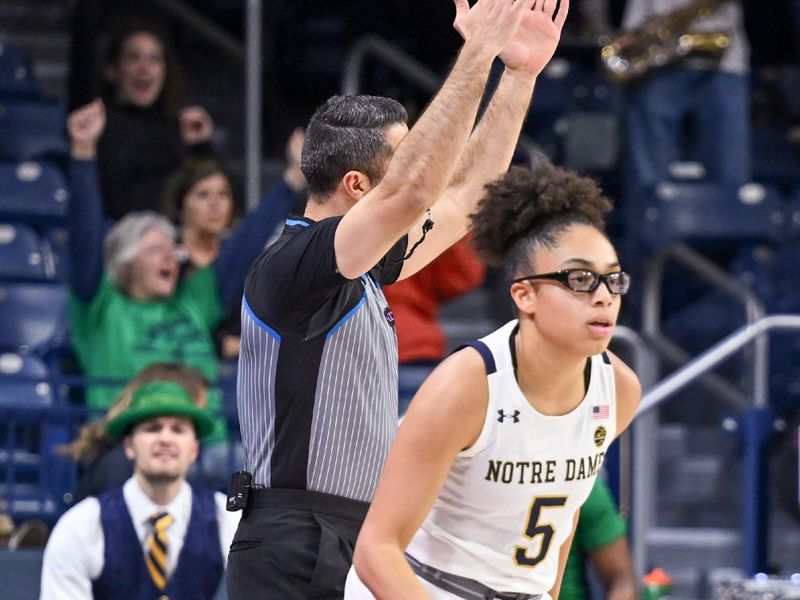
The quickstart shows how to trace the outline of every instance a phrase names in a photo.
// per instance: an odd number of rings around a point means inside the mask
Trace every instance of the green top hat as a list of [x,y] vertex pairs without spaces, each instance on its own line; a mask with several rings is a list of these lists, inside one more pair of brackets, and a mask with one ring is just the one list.
[[186,389],[182,386],[174,382],[162,381],[154,381],[145,384],[138,388],[134,393],[129,407],[107,423],[106,428],[108,435],[115,439],[119,439],[126,435],[132,427],[141,422],[153,418],[165,416],[175,416],[188,418],[194,422],[198,439],[201,439],[211,432],[214,426],[214,421],[207,411],[195,405]]

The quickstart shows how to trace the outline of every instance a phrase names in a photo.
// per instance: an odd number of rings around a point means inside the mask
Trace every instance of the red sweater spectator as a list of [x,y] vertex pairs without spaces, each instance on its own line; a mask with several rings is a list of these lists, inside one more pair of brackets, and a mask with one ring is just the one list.
[[486,268],[469,245],[468,236],[442,254],[426,267],[411,277],[388,286],[383,290],[394,314],[398,340],[400,364],[436,364],[445,357],[446,340],[438,321],[438,311],[441,303],[474,289],[482,283]]

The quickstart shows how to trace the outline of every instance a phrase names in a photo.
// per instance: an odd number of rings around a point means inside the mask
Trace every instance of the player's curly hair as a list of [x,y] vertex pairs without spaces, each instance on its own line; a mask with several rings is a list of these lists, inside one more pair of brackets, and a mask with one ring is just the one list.
[[612,201],[604,195],[594,180],[554,166],[545,161],[532,168],[512,167],[505,176],[487,185],[485,194],[471,216],[473,227],[472,245],[486,263],[493,266],[505,266],[509,279],[528,269],[537,247],[556,247],[559,234],[575,224],[591,225],[603,233],[604,229],[603,215],[612,209]]

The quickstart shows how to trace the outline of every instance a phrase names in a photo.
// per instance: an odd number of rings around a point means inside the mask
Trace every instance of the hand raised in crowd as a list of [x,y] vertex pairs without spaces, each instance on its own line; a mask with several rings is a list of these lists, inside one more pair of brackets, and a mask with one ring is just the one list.
[[179,115],[180,131],[183,142],[188,145],[200,144],[209,140],[213,132],[213,120],[207,111],[203,108],[199,106],[190,106],[182,109]]
[[477,44],[481,49],[492,52],[494,56],[498,55],[516,31],[524,15],[531,10],[535,0],[478,0],[471,9],[467,0],[454,0],[456,9],[456,16],[454,22],[454,27],[461,35],[465,41],[465,45],[471,43]]
[[[524,72],[533,75],[538,75],[552,58],[560,38],[561,32],[566,19],[569,7],[569,0],[536,0],[531,10],[526,11],[515,33],[501,51],[499,56],[507,68]],[[554,12],[558,3],[558,13]]]
[[305,133],[303,128],[298,127],[294,129],[287,141],[285,152],[285,156],[287,163],[283,173],[283,177],[286,184],[296,193],[303,191],[306,186],[306,181],[300,167],[301,155]]
[[72,157],[81,160],[90,160],[95,158],[97,143],[105,127],[106,121],[106,110],[102,99],[96,99],[90,103],[74,110],[67,118],[67,129],[70,139],[70,150]]

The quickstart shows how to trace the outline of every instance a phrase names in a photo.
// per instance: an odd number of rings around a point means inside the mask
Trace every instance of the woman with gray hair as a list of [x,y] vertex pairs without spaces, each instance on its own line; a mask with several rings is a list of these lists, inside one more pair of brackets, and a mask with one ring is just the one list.
[[[72,342],[83,373],[93,380],[86,393],[86,405],[91,411],[105,412],[124,382],[142,369],[155,362],[183,363],[197,368],[212,385],[219,377],[219,362],[212,336],[213,330],[229,305],[238,297],[249,265],[262,249],[269,235],[288,210],[288,200],[272,196],[246,218],[226,242],[213,262],[181,278],[175,228],[166,217],[154,212],[131,212],[113,226],[103,240],[104,223],[96,172],[96,146],[105,124],[105,108],[99,100],[70,113],[67,124],[71,145],[69,180],[72,194],[68,220],[70,247],[70,322]],[[214,389],[209,396],[209,409],[216,414],[216,428],[204,440],[204,457],[220,453],[207,451],[212,446],[222,449],[228,435],[221,413],[221,398]]]

